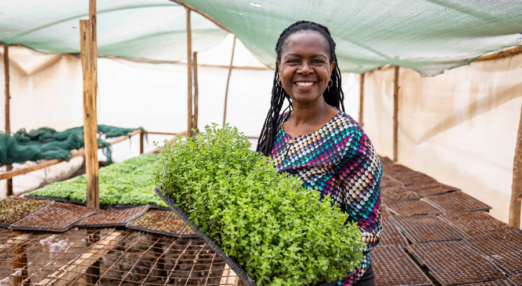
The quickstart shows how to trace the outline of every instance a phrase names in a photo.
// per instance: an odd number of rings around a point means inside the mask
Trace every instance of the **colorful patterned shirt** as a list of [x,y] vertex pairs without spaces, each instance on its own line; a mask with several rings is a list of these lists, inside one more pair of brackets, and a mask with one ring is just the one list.
[[[285,172],[295,176],[309,189],[317,189],[321,194],[321,199],[326,195],[330,195],[336,205],[349,214],[349,222],[356,222],[363,235],[363,239],[367,244],[363,250],[364,259],[356,273],[339,281],[338,285],[352,285],[358,281],[370,264],[369,252],[378,244],[381,231],[381,216],[380,185],[382,174],[382,165],[371,142],[358,123],[344,112],[340,112],[316,132],[310,134],[298,136],[292,139],[290,135],[285,133],[281,124],[278,128],[274,144],[271,151],[270,156],[276,169],[281,173]],[[285,113],[283,123],[288,117],[290,113]]]

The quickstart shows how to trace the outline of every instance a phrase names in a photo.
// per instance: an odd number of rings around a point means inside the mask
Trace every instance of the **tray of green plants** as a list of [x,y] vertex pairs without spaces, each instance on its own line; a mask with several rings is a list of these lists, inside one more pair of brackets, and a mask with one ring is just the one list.
[[171,146],[166,142],[156,164],[155,177],[159,186],[155,191],[209,246],[213,248],[236,273],[246,285],[312,285],[317,283],[338,281],[353,272],[363,259],[362,250],[364,246],[361,233],[356,225],[348,222],[348,215],[336,207],[329,195],[321,201],[319,192],[303,188],[297,178],[278,173],[266,157],[250,149],[250,143],[246,136],[231,127],[218,128],[215,124],[211,127],[207,126],[204,134],[197,134],[194,139],[177,138]]
[[[138,205],[154,205],[166,208],[167,206],[155,195],[153,191],[155,184],[153,172],[154,168],[154,162],[158,159],[158,154],[143,154],[120,163],[111,165],[100,169],[99,174],[99,182],[100,204],[102,208],[117,208],[121,209],[135,207]],[[35,198],[50,199],[65,202],[79,204],[84,204],[86,200],[86,176],[82,175],[71,181],[53,183],[46,186],[29,194],[29,198]]]

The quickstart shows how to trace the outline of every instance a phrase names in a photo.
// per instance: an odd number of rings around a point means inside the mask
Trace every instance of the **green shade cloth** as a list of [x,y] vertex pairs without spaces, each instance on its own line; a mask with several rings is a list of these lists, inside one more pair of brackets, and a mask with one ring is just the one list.
[[[182,0],[186,3],[210,15],[235,34],[256,57],[269,66],[275,67],[275,44],[281,31],[293,22],[300,20],[312,20],[328,26],[338,45],[337,53],[341,70],[347,72],[366,72],[387,64],[409,67],[425,75],[436,75],[444,70],[467,64],[481,55],[520,43],[522,28],[522,0],[395,0],[284,0]],[[146,62],[169,62],[186,58],[185,8],[167,0],[98,0],[98,51],[100,56],[111,56]],[[87,18],[88,0],[51,0],[43,1],[19,0],[3,2],[0,8],[0,42],[8,44],[19,44],[47,53],[79,53],[78,20]],[[201,51],[219,43],[228,34],[197,13],[192,13],[193,50]]]
[[[44,127],[28,132],[24,129],[21,129],[12,135],[0,131],[0,164],[20,163],[30,161],[57,159],[70,160],[72,156],[70,151],[79,149],[84,147],[84,135],[83,126],[68,129],[59,133],[51,128]],[[139,129],[144,130],[141,128],[125,128],[103,125],[98,125],[98,132],[106,138],[111,138],[123,136],[129,136],[132,131]],[[110,144],[104,140],[98,139],[98,148],[102,149],[107,158],[107,165],[112,163]]]
[[[167,0],[104,0],[97,2],[98,56],[118,57],[136,61],[149,62],[174,62],[186,58],[186,8]],[[53,0],[45,1],[18,0],[14,1],[2,1],[0,8],[0,42],[10,45],[19,44],[47,54],[80,53],[80,43],[79,20],[88,18],[88,1],[82,0]],[[228,33],[197,13],[192,13],[191,18],[193,50],[200,51],[210,48],[221,42]]]

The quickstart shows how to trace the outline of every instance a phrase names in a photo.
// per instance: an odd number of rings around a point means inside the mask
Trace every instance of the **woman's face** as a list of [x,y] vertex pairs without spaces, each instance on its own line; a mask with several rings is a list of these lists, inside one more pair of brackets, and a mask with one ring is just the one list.
[[320,33],[313,31],[300,31],[289,36],[283,44],[281,55],[281,61],[277,63],[279,70],[279,75],[282,85],[285,90],[291,97],[294,102],[305,105],[316,101],[322,96],[327,87],[335,62],[330,63],[328,42]]

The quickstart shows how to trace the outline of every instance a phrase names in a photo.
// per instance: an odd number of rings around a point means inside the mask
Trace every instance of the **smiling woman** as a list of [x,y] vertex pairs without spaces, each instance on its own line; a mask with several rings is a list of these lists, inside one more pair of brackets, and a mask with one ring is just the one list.
[[[320,192],[320,197],[330,196],[333,200],[333,204],[349,215],[347,223],[357,223],[367,247],[362,250],[365,256],[363,261],[355,273],[349,273],[340,281],[328,281],[319,285],[350,285],[365,286],[374,285],[374,280],[369,253],[378,244],[381,231],[380,184],[382,173],[382,165],[370,141],[357,122],[344,112],[344,95],[341,87],[342,79],[335,52],[335,43],[327,28],[319,24],[307,21],[298,21],[283,31],[276,46],[277,60],[273,84],[271,104],[258,144],[258,151],[269,157],[278,171],[296,176],[306,188]],[[288,108],[281,112],[285,99],[289,102]]]

